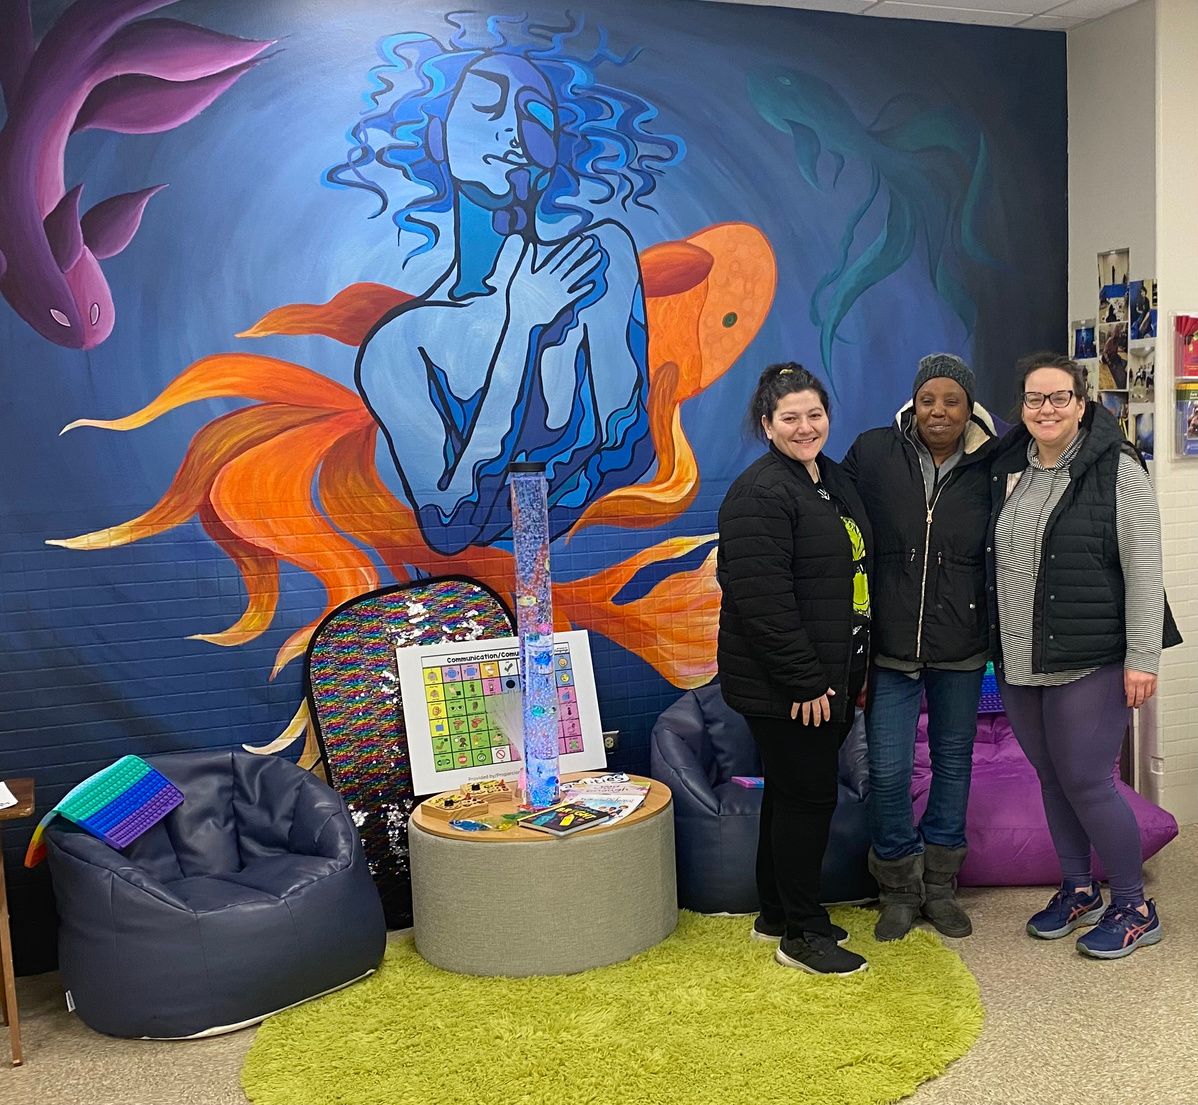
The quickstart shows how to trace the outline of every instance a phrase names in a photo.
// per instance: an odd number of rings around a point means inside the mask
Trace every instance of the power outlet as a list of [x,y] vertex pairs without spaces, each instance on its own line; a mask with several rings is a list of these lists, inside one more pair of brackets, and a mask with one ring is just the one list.
[[612,752],[618,750],[619,740],[619,730],[603,731],[603,741],[606,752]]

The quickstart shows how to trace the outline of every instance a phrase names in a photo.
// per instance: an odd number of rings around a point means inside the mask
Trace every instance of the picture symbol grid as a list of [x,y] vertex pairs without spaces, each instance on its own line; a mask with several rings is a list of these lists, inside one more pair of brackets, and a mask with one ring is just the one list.
[[[518,762],[518,752],[504,737],[487,703],[491,698],[519,690],[519,666],[517,661],[487,661],[475,664],[443,664],[426,667],[423,676],[435,771],[446,772],[472,767]],[[584,752],[584,742],[571,654],[567,651],[554,656],[553,668],[558,700],[559,755]]]
[[519,755],[502,734],[487,706],[488,699],[518,689],[518,665],[499,661],[486,661],[481,663],[435,665],[425,669],[426,704],[434,753],[434,769],[439,772],[518,761]]

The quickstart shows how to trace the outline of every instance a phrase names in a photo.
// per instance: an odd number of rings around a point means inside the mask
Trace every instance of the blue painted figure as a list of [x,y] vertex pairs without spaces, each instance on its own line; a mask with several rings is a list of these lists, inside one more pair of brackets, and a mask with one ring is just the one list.
[[[465,49],[456,35],[448,50],[425,35],[400,35],[385,41],[374,104],[392,88],[396,70],[416,72],[420,85],[363,118],[352,133],[359,145],[328,180],[371,190],[388,206],[388,191],[366,175],[364,166],[395,167],[423,192],[395,215],[402,242],[407,231],[422,239],[414,254],[441,248],[452,255],[442,275],[423,293],[382,319],[359,351],[357,387],[386,436],[397,472],[429,546],[447,555],[509,537],[506,471],[512,460],[546,463],[553,537],[567,531],[587,505],[611,489],[636,481],[652,462],[646,407],[648,376],[644,296],[635,243],[621,224],[593,213],[611,203],[643,205],[661,166],[678,159],[681,143],[646,134],[639,121],[654,114],[639,98],[597,84],[586,63],[560,55],[564,31],[547,44],[517,48],[500,35],[492,19],[489,49]],[[452,213],[452,241],[445,241],[433,215]],[[601,44],[595,57],[619,63]]]

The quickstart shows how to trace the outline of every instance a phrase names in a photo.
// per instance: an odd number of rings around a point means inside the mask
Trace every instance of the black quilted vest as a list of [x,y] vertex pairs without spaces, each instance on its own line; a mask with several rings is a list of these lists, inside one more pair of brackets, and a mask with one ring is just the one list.
[[[1119,458],[1126,442],[1115,418],[1101,404],[1088,403],[1081,425],[1089,434],[1071,465],[1069,485],[1045,524],[1034,602],[1033,671],[1040,673],[1069,671],[1125,661],[1124,586],[1116,530],[1116,483]],[[992,656],[1001,663],[993,545],[996,521],[1006,499],[1007,478],[1026,469],[1029,432],[1021,423],[1002,440],[992,463],[991,512],[988,537],[988,596]]]

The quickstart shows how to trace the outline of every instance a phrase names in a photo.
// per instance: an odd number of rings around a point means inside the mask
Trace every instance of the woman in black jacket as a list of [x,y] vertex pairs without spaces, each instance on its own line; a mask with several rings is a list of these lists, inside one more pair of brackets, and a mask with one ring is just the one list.
[[[941,933],[960,938],[972,932],[970,920],[955,898],[956,875],[966,855],[965,823],[979,695],[988,655],[985,545],[990,509],[989,459],[995,447],[994,427],[985,411],[974,405],[975,375],[959,357],[936,353],[921,359],[909,403],[890,426],[861,433],[842,463],[865,504],[874,535],[872,551],[875,628],[866,722],[872,784],[867,804],[873,841],[868,863],[880,887],[881,911],[874,931],[878,940],[896,940],[906,934],[921,911]],[[918,720],[924,695],[927,701],[929,747],[933,773],[927,808],[917,827],[913,820],[911,787]]]
[[755,939],[778,941],[777,962],[819,974],[848,974],[867,968],[865,959],[839,945],[848,938],[819,902],[820,872],[837,798],[838,752],[852,722],[855,701],[864,681],[868,654],[869,602],[866,569],[869,527],[861,500],[839,466],[820,452],[828,436],[830,406],[825,387],[800,364],[771,364],[761,375],[749,412],[756,434],[769,442],[769,451],[732,482],[719,513],[718,577],[722,592],[718,653],[719,676],[725,701],[746,717],[762,760],[765,775],[756,870],[761,912],[752,928]]

